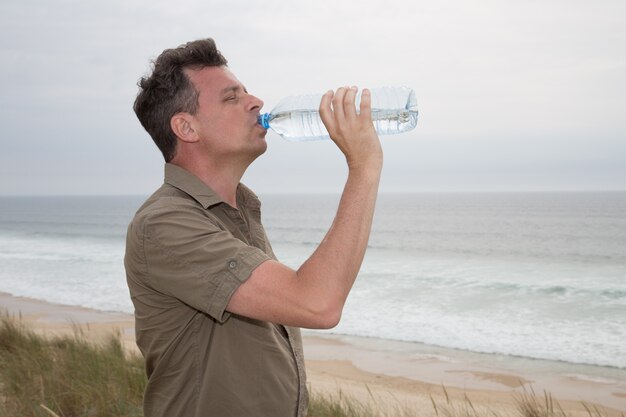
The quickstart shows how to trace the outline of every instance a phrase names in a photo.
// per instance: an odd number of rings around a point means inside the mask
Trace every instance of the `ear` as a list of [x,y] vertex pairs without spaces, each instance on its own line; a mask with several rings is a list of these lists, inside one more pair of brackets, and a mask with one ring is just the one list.
[[170,126],[175,135],[182,141],[191,143],[193,142],[197,142],[199,138],[194,129],[192,123],[192,116],[188,113],[183,112],[175,114],[170,121]]

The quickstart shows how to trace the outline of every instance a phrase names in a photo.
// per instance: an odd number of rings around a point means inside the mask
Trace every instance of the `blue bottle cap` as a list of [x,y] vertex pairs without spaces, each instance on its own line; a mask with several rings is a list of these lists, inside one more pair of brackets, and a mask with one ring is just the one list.
[[260,124],[263,128],[268,129],[269,129],[270,125],[269,126],[270,114],[268,113],[264,113],[266,114],[260,114],[258,117],[258,124]]

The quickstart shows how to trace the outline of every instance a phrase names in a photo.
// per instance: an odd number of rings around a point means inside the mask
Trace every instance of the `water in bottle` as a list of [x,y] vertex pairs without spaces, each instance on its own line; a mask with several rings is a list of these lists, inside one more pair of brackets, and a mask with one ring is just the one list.
[[[323,93],[310,95],[293,96],[283,99],[271,112],[260,115],[258,123],[266,129],[270,128],[286,139],[293,141],[328,139],[329,135],[319,115],[319,107]],[[371,95],[371,111],[373,123],[378,134],[385,135],[407,132],[416,127],[418,115],[417,105],[414,91],[406,87],[384,87],[370,89]],[[356,107],[358,113],[360,102],[361,92],[357,92]]]

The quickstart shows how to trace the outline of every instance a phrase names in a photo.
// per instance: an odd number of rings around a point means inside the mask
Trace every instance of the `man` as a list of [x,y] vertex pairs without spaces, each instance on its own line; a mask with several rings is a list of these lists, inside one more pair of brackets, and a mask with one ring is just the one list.
[[277,262],[260,221],[260,202],[240,181],[249,164],[266,151],[265,131],[256,121],[264,102],[250,94],[231,71],[212,39],[204,39],[165,51],[155,61],[152,74],[142,79],[134,107],[137,116],[165,156],[165,184],[150,197],[138,211],[128,229],[125,262],[130,293],[135,309],[137,343],[145,359],[148,382],[144,397],[145,417],[206,416],[306,416],[307,394],[300,328],[333,328],[338,322],[346,299],[359,270],[368,241],[382,165],[382,150],[371,120],[369,91],[364,90],[358,115],[354,103],[357,88],[343,88],[324,94],[319,111],[333,141],[345,156],[350,171],[334,222],[321,244],[297,271]]

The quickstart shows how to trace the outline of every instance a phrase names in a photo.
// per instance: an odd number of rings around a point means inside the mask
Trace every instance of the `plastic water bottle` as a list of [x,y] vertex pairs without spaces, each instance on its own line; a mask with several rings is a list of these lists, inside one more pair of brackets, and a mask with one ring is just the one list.
[[[329,135],[319,115],[319,107],[323,94],[313,94],[311,95],[291,96],[284,99],[269,113],[261,114],[258,119],[258,123],[266,129],[270,128],[286,139],[292,141],[302,141],[328,139]],[[418,116],[417,104],[414,91],[407,87],[383,87],[370,89],[371,95],[371,109],[372,119],[376,130],[379,135],[395,134],[409,131],[416,127]],[[362,91],[358,91],[356,99],[356,107],[358,113]]]

